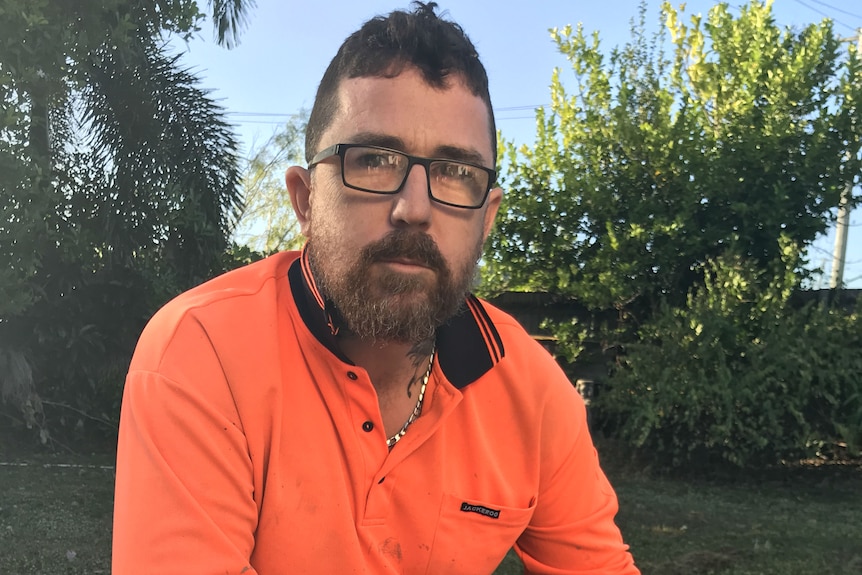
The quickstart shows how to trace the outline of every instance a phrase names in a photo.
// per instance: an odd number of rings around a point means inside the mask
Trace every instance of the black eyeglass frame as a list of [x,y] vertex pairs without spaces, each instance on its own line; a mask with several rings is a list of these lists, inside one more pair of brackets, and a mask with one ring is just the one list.
[[[398,193],[402,190],[411,170],[414,165],[422,165],[425,169],[428,193],[432,200],[441,204],[453,207],[473,210],[481,208],[485,203],[496,181],[497,171],[478,164],[447,158],[429,158],[411,155],[400,150],[379,146],[364,144],[349,144],[339,143],[326,148],[317,153],[308,165],[309,170],[328,158],[336,156],[340,158],[342,182],[346,187],[368,193],[384,195],[393,195]],[[346,151],[352,148],[368,148],[398,154],[407,158],[408,163],[403,180],[396,189],[389,191],[372,190],[349,184],[345,178],[344,164]],[[465,165],[482,170],[488,175],[488,184],[480,202],[476,205],[465,205],[448,202],[435,197],[432,191],[430,165],[436,162],[447,162]]]

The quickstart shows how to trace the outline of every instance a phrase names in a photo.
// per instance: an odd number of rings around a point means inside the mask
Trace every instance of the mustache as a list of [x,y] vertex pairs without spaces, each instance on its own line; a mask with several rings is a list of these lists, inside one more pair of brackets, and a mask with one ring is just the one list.
[[384,260],[404,258],[416,261],[429,268],[439,271],[445,270],[447,265],[433,238],[427,234],[420,232],[412,232],[404,230],[394,230],[379,240],[367,246],[363,250],[362,259],[369,263]]

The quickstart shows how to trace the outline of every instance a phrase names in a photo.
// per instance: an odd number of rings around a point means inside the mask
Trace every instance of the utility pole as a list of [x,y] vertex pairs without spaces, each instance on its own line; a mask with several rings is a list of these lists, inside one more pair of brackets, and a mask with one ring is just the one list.
[[837,214],[836,231],[830,281],[830,290],[842,288],[846,256],[850,219],[850,211],[849,201],[852,195],[853,183],[851,179],[847,184],[841,196]]
[[[830,289],[838,289],[842,287],[846,256],[848,235],[850,224],[850,201],[852,197],[853,178],[849,179],[841,196],[838,209],[836,227],[836,233],[830,282]],[[857,54],[862,54],[862,29],[858,29],[856,37],[857,43]],[[847,158],[849,161],[851,154],[856,152],[847,151]]]

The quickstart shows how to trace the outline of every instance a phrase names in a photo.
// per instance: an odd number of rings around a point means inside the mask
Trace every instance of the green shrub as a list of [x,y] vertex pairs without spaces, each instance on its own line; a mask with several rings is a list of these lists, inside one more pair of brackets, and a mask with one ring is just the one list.
[[603,395],[594,403],[606,430],[653,454],[657,459],[679,465],[695,460],[723,461],[740,466],[764,465],[787,459],[818,455],[858,455],[862,447],[862,349],[862,322],[858,308],[854,314],[813,305],[793,306],[789,300],[797,281],[791,272],[769,274],[733,257],[710,265],[703,288],[690,293],[685,308],[664,307],[638,330],[638,341],[627,345]]
[[[60,253],[42,269],[40,296],[23,314],[10,314],[0,322],[0,422],[11,422],[9,431],[24,441],[83,450],[110,449],[115,443],[124,379],[139,335],[152,314],[165,302],[190,286],[179,270],[156,259],[137,258],[121,265],[98,258],[83,265],[80,259]],[[265,255],[234,244],[221,256],[220,269],[230,269],[261,259]],[[25,366],[13,370],[6,366]]]
[[155,294],[157,288],[150,276],[127,268],[105,268],[89,273],[81,273],[74,282],[55,282],[49,285],[49,296],[37,301],[25,315],[11,318],[7,329],[0,333],[0,341],[8,341],[17,334],[17,347],[24,349],[33,371],[34,388],[40,398],[44,416],[39,432],[41,441],[80,449],[105,448],[115,442],[120,400],[124,379],[135,343],[145,323],[165,294]]

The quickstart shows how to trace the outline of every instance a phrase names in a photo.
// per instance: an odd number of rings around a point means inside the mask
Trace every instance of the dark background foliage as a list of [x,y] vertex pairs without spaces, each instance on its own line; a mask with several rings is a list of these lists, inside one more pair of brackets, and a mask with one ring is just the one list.
[[[553,72],[550,110],[539,110],[533,147],[505,146],[500,161],[505,200],[482,263],[482,293],[542,292],[578,311],[551,318],[543,332],[576,378],[600,379],[602,391],[593,402],[597,433],[617,438],[661,461],[681,466],[694,461],[748,467],[805,457],[854,458],[862,449],[862,383],[859,377],[860,309],[794,301],[808,280],[807,249],[860,175],[862,66],[855,50],[845,50],[828,21],[798,30],[781,30],[774,22],[769,5],[754,1],[732,16],[727,5],[717,5],[705,19],[691,18],[665,4],[659,31],[649,34],[643,17],[633,26],[631,43],[608,52],[580,29],[556,30],[553,37],[572,68]],[[303,115],[250,161],[246,177],[241,177],[234,138],[220,110],[165,42],[198,31],[204,16],[193,0],[121,0],[79,2],[0,0],[0,315],[0,429],[24,441],[54,447],[110,449],[114,442],[124,375],[138,334],[156,309],[181,291],[270,251],[296,245],[295,227],[283,210],[266,212],[266,205],[283,203],[270,171],[296,155]],[[220,42],[232,44],[252,3],[214,0],[208,4]],[[231,232],[255,227],[240,218],[267,217],[266,234],[252,247],[231,242]]]

